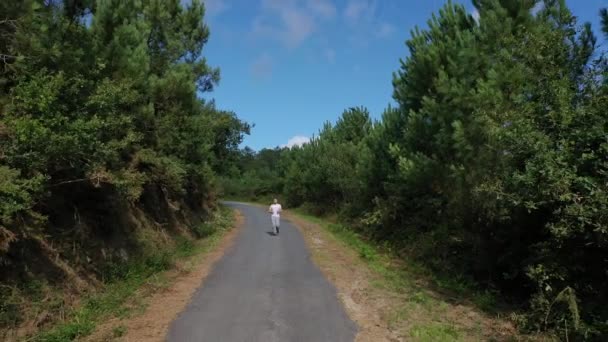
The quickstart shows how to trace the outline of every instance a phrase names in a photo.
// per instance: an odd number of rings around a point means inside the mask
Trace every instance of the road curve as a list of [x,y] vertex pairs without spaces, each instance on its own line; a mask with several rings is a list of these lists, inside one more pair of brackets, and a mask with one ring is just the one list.
[[314,342],[329,341],[333,342],[353,341],[357,327],[347,316],[336,294],[335,288],[328,282],[311,260],[302,235],[291,223],[283,220],[279,237],[271,235],[270,216],[258,207],[234,202],[227,202],[228,205],[241,211],[245,219],[244,226],[233,245],[216,265],[203,284],[196,292],[188,306],[171,325],[166,339],[171,342],[194,341],[256,342],[291,341]]

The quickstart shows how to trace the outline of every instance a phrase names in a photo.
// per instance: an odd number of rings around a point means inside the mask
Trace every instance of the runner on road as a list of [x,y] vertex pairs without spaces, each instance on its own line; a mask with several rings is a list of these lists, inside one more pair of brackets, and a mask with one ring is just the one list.
[[277,199],[275,197],[274,201],[275,202],[269,206],[268,212],[272,214],[271,217],[274,234],[277,235],[279,234],[280,224],[280,214],[282,210],[282,208],[281,204],[279,204]]

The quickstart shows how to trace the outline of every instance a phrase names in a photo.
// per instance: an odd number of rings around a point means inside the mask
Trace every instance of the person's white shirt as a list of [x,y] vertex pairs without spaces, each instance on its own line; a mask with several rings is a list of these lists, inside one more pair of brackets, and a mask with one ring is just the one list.
[[280,216],[280,212],[282,211],[282,207],[280,204],[276,203],[270,206],[269,211],[273,214],[271,215],[276,217]]

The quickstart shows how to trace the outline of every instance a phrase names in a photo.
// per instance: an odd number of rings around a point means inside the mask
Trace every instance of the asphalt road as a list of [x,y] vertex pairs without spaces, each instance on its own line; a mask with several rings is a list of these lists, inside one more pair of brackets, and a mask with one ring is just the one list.
[[196,292],[191,302],[173,323],[167,336],[168,341],[252,342],[295,341],[309,342],[326,341],[337,342],[354,340],[357,327],[347,316],[336,294],[335,288],[325,278],[311,260],[302,235],[292,224],[283,219],[279,236],[272,236],[270,216],[258,207],[230,202],[227,204],[240,210],[245,218],[244,226],[233,245],[216,265],[203,284]]

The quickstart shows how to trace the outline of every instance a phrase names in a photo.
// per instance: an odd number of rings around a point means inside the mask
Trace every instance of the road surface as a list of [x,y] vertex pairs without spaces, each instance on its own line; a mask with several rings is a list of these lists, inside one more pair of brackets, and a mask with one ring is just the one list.
[[244,225],[234,244],[217,264],[193,297],[191,302],[171,325],[167,338],[170,342],[195,341],[249,342],[298,341],[306,342],[329,341],[333,342],[353,341],[357,329],[355,324],[348,318],[336,294],[335,288],[328,282],[311,260],[302,235],[293,225],[283,219],[279,236],[273,236],[269,214],[257,207],[229,201],[230,206],[239,209],[245,218]]

